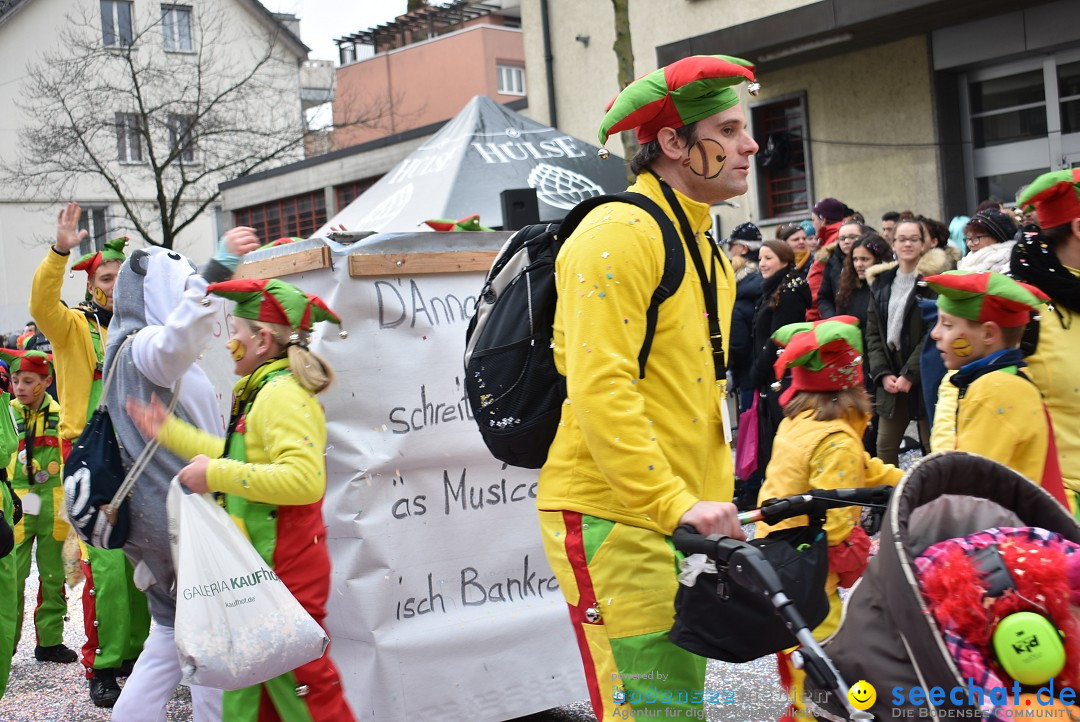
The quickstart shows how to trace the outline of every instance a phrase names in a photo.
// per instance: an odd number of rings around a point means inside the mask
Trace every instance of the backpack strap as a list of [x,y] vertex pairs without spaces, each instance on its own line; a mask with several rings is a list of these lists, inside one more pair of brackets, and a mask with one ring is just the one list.
[[659,283],[652,295],[646,314],[646,330],[639,356],[639,378],[645,378],[645,368],[655,333],[659,306],[678,289],[685,271],[685,258],[682,248],[683,242],[673,222],[656,202],[642,194],[626,191],[621,193],[597,196],[581,202],[570,211],[559,226],[558,237],[564,242],[590,211],[605,203],[614,202],[627,203],[643,210],[651,216],[661,230],[665,253],[664,269]]

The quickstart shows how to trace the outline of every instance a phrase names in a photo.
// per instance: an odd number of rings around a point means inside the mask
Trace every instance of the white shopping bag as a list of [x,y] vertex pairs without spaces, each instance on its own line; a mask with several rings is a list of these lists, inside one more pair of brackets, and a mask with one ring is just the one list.
[[175,639],[186,683],[228,690],[239,689],[272,679],[322,656],[329,642],[325,633],[266,564],[226,512],[208,496],[187,493],[174,478],[168,495],[169,531],[177,571]]

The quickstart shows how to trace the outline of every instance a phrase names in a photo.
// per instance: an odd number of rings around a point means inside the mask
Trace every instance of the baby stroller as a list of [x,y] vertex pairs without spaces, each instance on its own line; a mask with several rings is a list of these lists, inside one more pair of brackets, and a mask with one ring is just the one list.
[[[938,625],[928,609],[919,585],[915,559],[932,545],[998,527],[1036,527],[1059,534],[1067,541],[1080,543],[1080,527],[1067,510],[1042,489],[1010,469],[982,456],[950,451],[925,457],[897,485],[882,526],[880,550],[847,598],[840,628],[821,646],[845,680],[865,680],[877,689],[877,700],[869,710],[878,719],[921,716],[975,718],[984,716],[974,698],[959,694],[960,703],[947,694],[936,703],[927,700],[916,706],[907,696],[896,706],[892,689],[968,687],[969,681],[961,672]],[[845,690],[834,690],[808,674],[807,689],[812,711],[820,719],[845,719],[850,709]]]
[[824,584],[829,570],[827,544],[822,526],[828,509],[855,505],[883,509],[893,490],[886,486],[858,489],[818,490],[766,502],[762,508],[738,514],[741,524],[763,521],[772,524],[783,520],[806,515],[809,524],[746,542],[719,535],[703,536],[687,525],[679,527],[671,537],[675,547],[688,556],[684,561],[676,602],[676,618],[668,638],[675,644],[699,655],[734,663],[747,662],[800,644],[801,665],[821,688],[829,690],[851,719],[872,719],[848,704],[848,685],[811,633],[830,610]]

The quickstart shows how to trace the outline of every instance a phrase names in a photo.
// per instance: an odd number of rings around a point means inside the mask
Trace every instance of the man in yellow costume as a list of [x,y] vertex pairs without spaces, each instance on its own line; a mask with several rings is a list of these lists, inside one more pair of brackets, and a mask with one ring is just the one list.
[[[696,718],[702,706],[705,660],[674,645],[666,638],[673,622],[677,559],[668,537],[679,524],[690,524],[702,533],[744,538],[733,503],[733,461],[723,422],[725,358],[736,285],[731,267],[705,232],[711,227],[710,206],[746,192],[751,157],[759,147],[749,135],[735,86],[746,79],[756,93],[753,65],[729,56],[691,56],[647,75],[626,87],[610,105],[599,132],[602,145],[613,132],[635,129],[641,148],[630,165],[638,180],[629,189],[657,203],[681,235],[686,271],[674,292],[655,309],[650,300],[662,277],[667,257],[659,223],[635,206],[613,201],[590,212],[566,241],[556,261],[558,300],[553,332],[555,363],[568,382],[560,424],[540,477],[537,501],[546,553],[566,598],[597,720],[648,713]],[[650,325],[656,323],[646,364],[639,369],[639,353]]]
[[[101,372],[112,309],[112,292],[122,260],[126,238],[109,241],[103,250],[84,255],[72,268],[87,272],[87,301],[71,309],[60,301],[63,276],[71,250],[77,248],[89,232],[77,228],[82,211],[76,203],[70,203],[59,213],[56,240],[34,275],[29,311],[52,344],[61,407],[60,434],[65,459],[73,441],[77,439],[98,404],[102,388]],[[82,546],[82,565],[86,579],[82,596],[86,641],[82,649],[82,662],[86,670],[91,700],[99,707],[113,707],[121,691],[115,676],[129,673],[147,635],[150,619],[146,597],[133,585],[133,568],[121,549],[106,550]]]

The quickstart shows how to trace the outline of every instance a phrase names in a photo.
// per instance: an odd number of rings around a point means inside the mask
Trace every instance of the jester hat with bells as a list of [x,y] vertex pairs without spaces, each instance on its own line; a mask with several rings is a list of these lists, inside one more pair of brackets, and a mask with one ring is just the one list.
[[[228,281],[210,284],[207,292],[235,301],[233,315],[244,319],[287,326],[295,332],[292,342],[299,343],[299,332],[309,332],[314,322],[327,321],[341,325],[340,317],[329,308],[321,298],[306,293],[292,284],[276,279],[234,279]],[[343,329],[339,334],[343,339],[348,336]]]
[[787,369],[792,370],[792,384],[779,398],[781,406],[787,405],[798,391],[827,392],[861,387],[863,382],[862,338],[857,319],[852,316],[837,316],[823,321],[788,324],[777,330],[771,339],[783,348],[774,365],[774,370],[778,380],[782,379]]
[[1067,224],[1080,217],[1080,168],[1072,168],[1046,173],[1036,178],[1024,191],[1018,199],[1018,203],[1025,211],[1034,209],[1038,217],[1040,225],[1044,230]]
[[[731,108],[740,101],[733,87],[744,80],[749,82],[748,90],[752,96],[758,93],[760,86],[755,79],[753,64],[743,59],[722,55],[701,55],[687,57],[639,78],[622,90],[609,104],[598,134],[601,147],[605,144],[610,134],[634,129],[640,144],[655,140],[660,129],[667,127],[675,129],[688,125]],[[602,148],[599,157],[607,158],[607,151]]]
[[951,315],[979,323],[994,322],[1003,327],[1024,327],[1031,320],[1030,312],[1037,312],[1049,298],[1038,288],[995,272],[949,271],[924,278],[924,283],[938,294],[937,303],[939,309]]
[[86,271],[88,278],[92,277],[97,268],[104,262],[113,261],[123,262],[126,258],[124,247],[129,241],[129,237],[123,236],[106,242],[102,250],[84,255],[73,265],[72,270]]
[[52,355],[44,352],[35,350],[21,350],[0,348],[0,358],[7,363],[12,374],[21,371],[31,372],[45,376],[52,376],[53,372],[52,365]]

